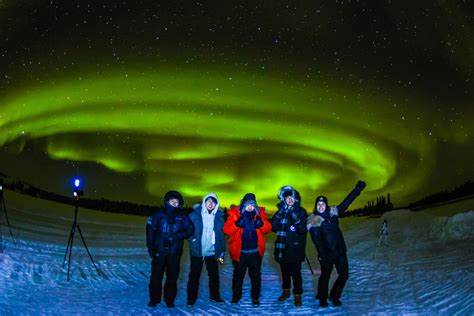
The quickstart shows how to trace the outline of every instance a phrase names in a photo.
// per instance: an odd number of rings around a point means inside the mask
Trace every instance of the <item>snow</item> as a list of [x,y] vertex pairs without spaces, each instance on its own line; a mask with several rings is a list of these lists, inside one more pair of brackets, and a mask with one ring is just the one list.
[[[168,310],[163,303],[152,309],[147,307],[150,263],[145,246],[145,217],[105,213],[81,209],[79,213],[79,223],[94,259],[105,276],[98,276],[82,244],[79,235],[75,237],[71,267],[71,282],[66,281],[67,268],[62,268],[62,262],[73,217],[73,207],[6,192],[8,213],[17,245],[13,244],[7,228],[3,227],[4,254],[0,254],[0,314],[138,314],[142,315],[185,314],[215,315],[222,314],[320,314],[343,315],[385,314],[428,315],[438,314],[451,315],[474,315],[474,256],[473,251],[474,201],[448,205],[443,208],[414,212],[402,210],[387,213],[383,218],[349,218],[340,220],[349,250],[350,276],[342,297],[343,307],[320,308],[314,297],[320,271],[312,241],[308,239],[307,250],[315,275],[311,274],[306,263],[303,264],[304,293],[302,307],[294,308],[292,298],[283,303],[275,302],[281,291],[279,267],[272,258],[274,235],[267,236],[268,245],[262,268],[262,294],[260,307],[252,307],[250,299],[250,281],[245,279],[243,298],[238,305],[230,305],[231,293],[232,265],[228,256],[220,271],[222,296],[228,303],[220,305],[209,302],[207,273],[203,267],[198,302],[191,308],[185,307],[189,259],[186,247],[183,255],[176,308]],[[375,248],[384,217],[389,221],[388,247]]]

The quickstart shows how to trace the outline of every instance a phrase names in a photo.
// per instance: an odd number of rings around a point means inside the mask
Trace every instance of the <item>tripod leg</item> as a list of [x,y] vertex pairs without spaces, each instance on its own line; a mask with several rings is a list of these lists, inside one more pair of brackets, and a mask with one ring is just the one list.
[[67,277],[67,281],[69,281],[70,267],[71,258],[73,245],[74,238],[75,232],[75,226],[74,224],[71,233],[71,242],[69,250],[68,267]]
[[88,248],[82,233],[80,228],[78,224],[77,226],[78,230],[83,243],[90,258],[95,268],[99,275],[100,276],[101,274],[93,259],[93,258]]
[[8,217],[7,210],[5,202],[5,200],[6,199],[2,198],[2,202],[5,214],[6,219],[9,229],[10,234],[13,241],[16,246],[16,242],[13,236],[10,223]]
[[73,223],[73,226],[72,226],[68,240],[68,241],[65,253],[63,260],[63,269],[64,267],[67,256],[69,248],[71,244],[73,233],[74,225]]

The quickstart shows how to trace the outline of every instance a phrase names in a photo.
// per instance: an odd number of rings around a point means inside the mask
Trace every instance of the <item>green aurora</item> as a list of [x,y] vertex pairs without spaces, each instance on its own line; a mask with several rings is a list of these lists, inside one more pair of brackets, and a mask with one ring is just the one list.
[[[294,81],[291,87],[281,84],[279,78],[257,75],[236,75],[232,78],[224,76],[222,71],[212,71],[207,68],[201,71],[157,69],[154,73],[120,72],[77,78],[68,78],[19,91],[5,100],[0,122],[1,128],[0,144],[5,145],[20,140],[45,139],[45,152],[53,159],[94,162],[118,173],[140,173],[145,175],[147,193],[159,197],[169,188],[180,190],[186,197],[196,200],[210,191],[217,192],[223,205],[236,204],[245,192],[255,192],[262,205],[273,205],[279,187],[292,183],[300,192],[308,207],[316,193],[329,191],[331,199],[341,199],[358,179],[363,179],[369,184],[366,195],[359,205],[369,199],[389,191],[400,199],[404,199],[428,180],[434,167],[430,159],[422,159],[435,155],[436,147],[427,135],[413,132],[412,124],[416,124],[418,130],[430,130],[408,109],[400,119],[397,109],[379,97],[356,94],[350,91],[326,89],[317,84],[310,86]],[[454,133],[445,137],[460,142],[468,141],[462,133]],[[349,109],[358,115],[342,115]],[[370,124],[373,115],[379,120]],[[122,137],[109,137],[117,133]]]

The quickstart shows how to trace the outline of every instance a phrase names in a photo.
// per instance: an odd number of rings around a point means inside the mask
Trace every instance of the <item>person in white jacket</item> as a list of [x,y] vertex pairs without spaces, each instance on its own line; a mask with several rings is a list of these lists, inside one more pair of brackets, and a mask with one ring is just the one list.
[[189,243],[190,259],[190,270],[187,288],[187,306],[190,307],[194,305],[197,299],[199,286],[199,281],[203,265],[206,264],[206,268],[209,276],[209,282],[210,298],[211,302],[220,303],[224,303],[220,296],[219,283],[219,272],[218,270],[219,262],[222,263],[226,249],[226,244],[223,231],[224,219],[224,214],[219,208],[219,202],[215,193],[210,193],[204,197],[201,204],[195,205],[194,210],[189,216],[195,227],[194,234],[188,239]]

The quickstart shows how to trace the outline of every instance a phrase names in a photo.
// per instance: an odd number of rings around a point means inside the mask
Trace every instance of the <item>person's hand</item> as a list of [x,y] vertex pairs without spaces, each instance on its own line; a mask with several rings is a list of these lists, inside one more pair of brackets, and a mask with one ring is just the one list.
[[291,219],[292,219],[294,223],[296,223],[300,221],[300,218],[299,218],[297,213],[295,211],[291,211],[290,213]]
[[309,217],[308,216],[307,225],[307,229],[309,230],[314,227],[320,227],[324,219],[323,217],[319,215],[314,215],[314,214]]
[[218,263],[223,264],[224,264],[224,260],[225,254],[226,253],[222,252],[217,259]]
[[360,180],[359,180],[356,185],[356,189],[360,192],[361,191],[366,187],[366,183],[364,181]]
[[255,219],[254,226],[255,228],[259,228],[263,226],[264,225],[263,221],[260,216],[257,215]]
[[151,259],[152,259],[156,256],[156,252],[150,249],[148,249],[148,253]]
[[235,223],[236,226],[240,228],[244,228],[245,224],[243,216],[240,216],[238,220]]

